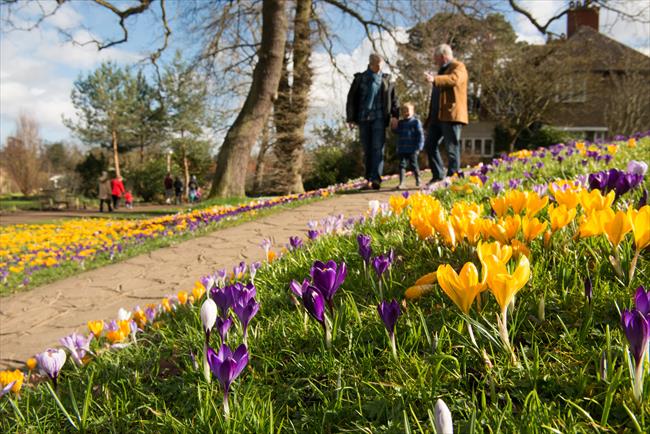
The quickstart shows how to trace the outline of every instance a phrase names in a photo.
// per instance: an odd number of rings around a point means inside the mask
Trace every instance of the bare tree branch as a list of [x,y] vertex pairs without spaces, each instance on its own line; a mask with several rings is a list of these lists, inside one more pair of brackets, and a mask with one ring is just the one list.
[[569,9],[565,9],[560,12],[547,20],[545,24],[540,23],[526,10],[517,4],[515,0],[509,0],[510,5],[514,11],[523,15],[528,19],[530,23],[534,25],[542,34],[548,34],[548,27],[555,21],[559,19],[568,13]]

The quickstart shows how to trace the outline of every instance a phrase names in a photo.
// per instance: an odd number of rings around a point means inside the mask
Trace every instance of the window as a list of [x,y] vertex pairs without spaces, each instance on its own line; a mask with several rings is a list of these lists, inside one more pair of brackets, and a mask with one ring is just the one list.
[[481,155],[482,153],[482,139],[475,139],[474,142],[473,154],[477,155]]
[[464,153],[471,154],[472,150],[472,141],[471,139],[467,139],[465,140]]
[[494,145],[492,140],[490,139],[486,139],[484,140],[483,149],[481,155],[484,157],[492,157],[494,154]]

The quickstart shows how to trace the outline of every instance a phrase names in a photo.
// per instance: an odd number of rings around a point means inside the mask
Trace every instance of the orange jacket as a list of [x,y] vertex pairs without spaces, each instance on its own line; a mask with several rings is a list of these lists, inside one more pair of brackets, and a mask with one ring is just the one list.
[[[440,89],[439,110],[437,118],[443,122],[456,122],[468,125],[467,87],[468,81],[468,75],[465,65],[461,62],[454,60],[453,59],[444,74],[435,76],[433,84]],[[426,123],[428,127],[430,120],[435,119],[430,112]]]

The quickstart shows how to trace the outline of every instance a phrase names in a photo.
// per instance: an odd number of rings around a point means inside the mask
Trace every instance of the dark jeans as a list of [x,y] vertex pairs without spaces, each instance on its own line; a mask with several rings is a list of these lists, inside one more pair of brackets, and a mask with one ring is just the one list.
[[117,210],[118,209],[119,199],[120,201],[120,196],[116,195],[112,195],[113,208]]
[[418,156],[418,152],[415,152],[407,154],[398,154],[400,162],[399,166],[400,168],[400,184],[402,184],[404,180],[407,168],[411,167],[413,171],[416,180],[416,184],[419,185],[420,181],[419,173]]
[[365,121],[359,122],[359,131],[360,141],[364,150],[365,172],[365,180],[379,184],[381,183],[381,176],[383,172],[384,160],[385,130],[385,124],[383,119],[377,119],[372,121]]
[[111,212],[113,211],[111,204],[111,200],[109,199],[100,199],[100,212],[103,212],[103,207],[105,202],[107,205],[108,211]]
[[444,166],[439,151],[439,144],[444,143],[448,157],[448,168],[445,175],[449,177],[460,170],[461,149],[460,140],[462,124],[447,122],[434,122],[429,126],[426,147],[429,164],[432,172],[432,180],[442,180],[445,176]]

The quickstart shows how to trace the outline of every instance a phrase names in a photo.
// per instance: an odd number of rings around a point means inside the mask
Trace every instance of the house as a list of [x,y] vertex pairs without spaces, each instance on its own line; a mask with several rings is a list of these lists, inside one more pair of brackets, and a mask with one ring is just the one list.
[[[640,128],[650,128],[650,57],[643,54],[599,32],[599,8],[587,0],[571,2],[567,15],[567,34],[561,38],[549,41],[548,44],[557,44],[561,56],[577,60],[575,71],[569,78],[557,83],[561,95],[564,91],[564,97],[555,99],[554,105],[543,123],[560,130],[570,132],[589,140],[597,140],[623,133],[629,134]],[[494,130],[496,123],[486,118],[481,111],[480,121],[471,123],[463,129],[462,139],[463,165],[489,158],[502,149],[495,149]]]

